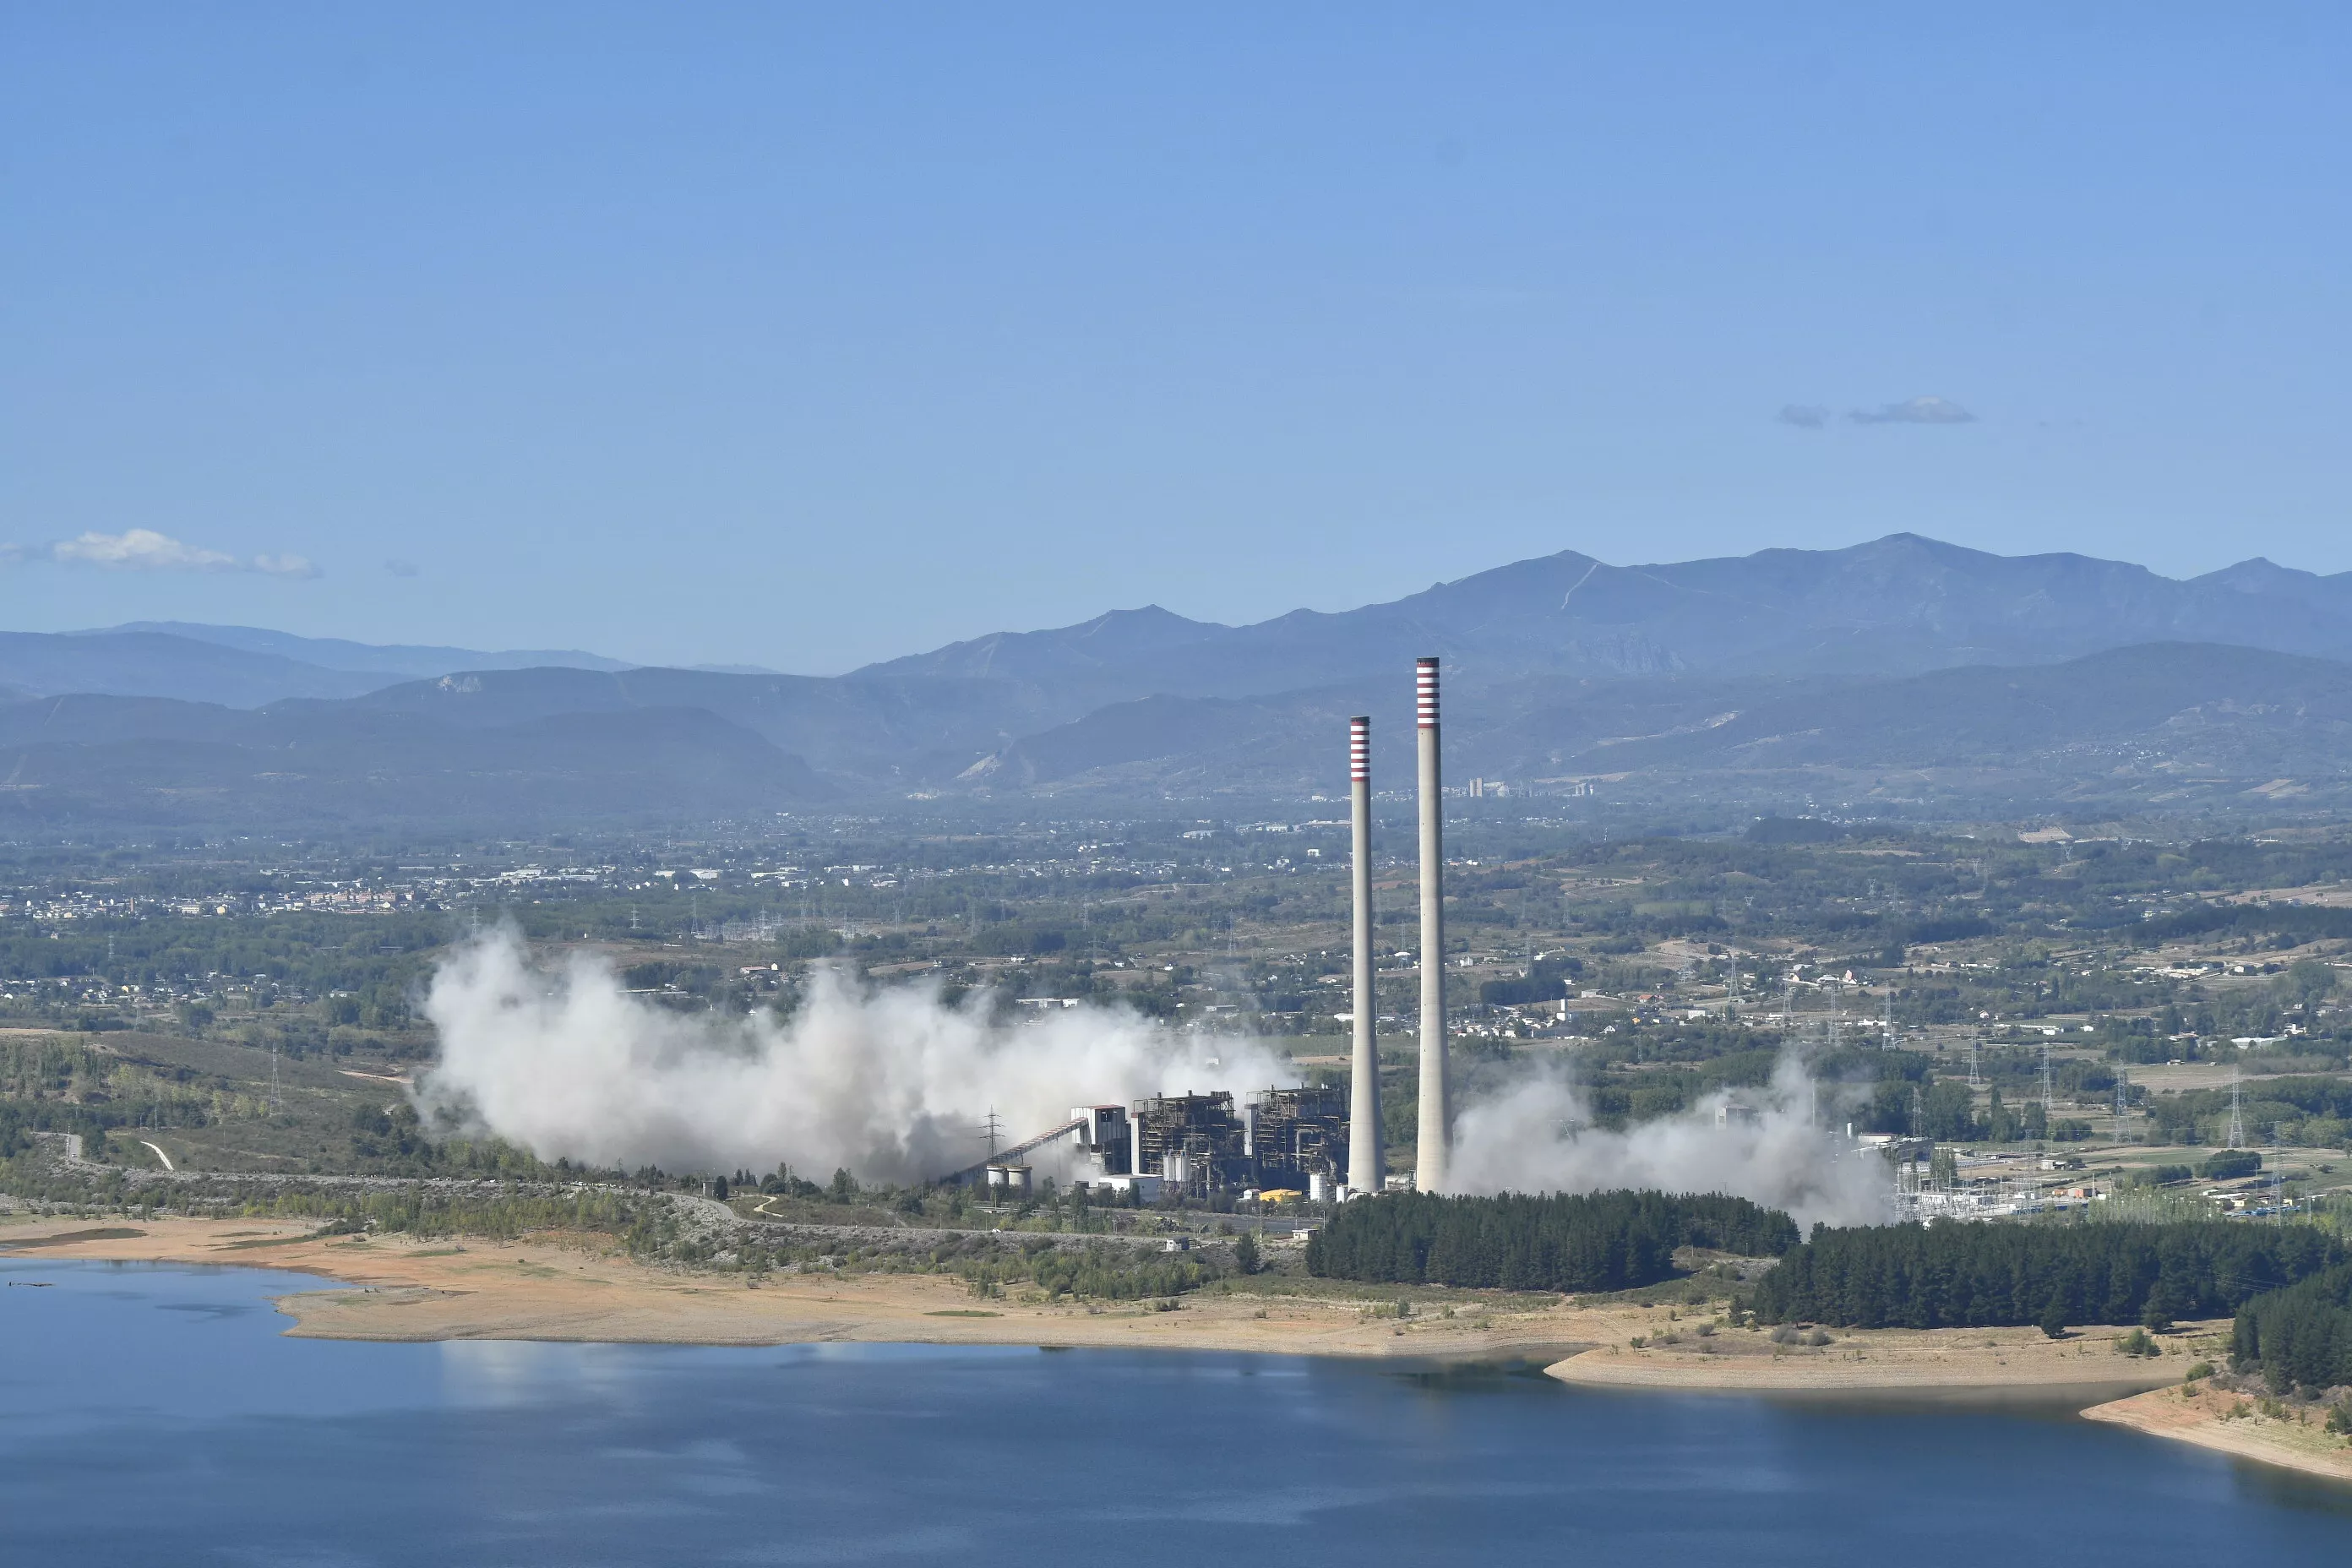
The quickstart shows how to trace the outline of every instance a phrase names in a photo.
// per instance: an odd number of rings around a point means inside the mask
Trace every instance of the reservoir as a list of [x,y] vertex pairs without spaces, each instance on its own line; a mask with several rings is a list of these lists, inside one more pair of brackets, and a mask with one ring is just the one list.
[[1454,1369],[1219,1353],[829,1345],[751,1350],[474,1342],[384,1344],[289,1340],[269,1298],[330,1282],[279,1272],[95,1263],[0,1261],[0,1563],[310,1565],[879,1564],[1005,1560],[1138,1568],[1252,1561],[1298,1566],[1509,1562],[1607,1564],[1895,1563],[1934,1568],[2032,1563],[2340,1564],[2352,1559],[2352,1489],[2074,1418],[2072,1405],[1596,1393],[1510,1368]]

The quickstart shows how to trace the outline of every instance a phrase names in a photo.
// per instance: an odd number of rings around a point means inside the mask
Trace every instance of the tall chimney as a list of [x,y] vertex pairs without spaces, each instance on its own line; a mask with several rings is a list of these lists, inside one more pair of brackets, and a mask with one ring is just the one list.
[[1443,906],[1442,787],[1438,696],[1439,659],[1426,657],[1416,661],[1418,752],[1421,1024],[1420,1072],[1415,1188],[1423,1193],[1444,1192],[1448,1184],[1450,1163],[1450,1103],[1444,991],[1444,956]]
[[1385,1168],[1376,1037],[1377,999],[1376,994],[1370,837],[1370,721],[1368,716],[1349,720],[1349,768],[1352,839],[1353,991],[1353,1036],[1348,1186],[1358,1194],[1377,1194],[1385,1188]]

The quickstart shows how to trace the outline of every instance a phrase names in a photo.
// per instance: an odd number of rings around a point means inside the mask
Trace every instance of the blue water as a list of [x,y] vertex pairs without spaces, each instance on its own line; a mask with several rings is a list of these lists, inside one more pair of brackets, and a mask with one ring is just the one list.
[[1296,1565],[1457,1563],[1960,1565],[2352,1563],[2352,1490],[2076,1420],[2064,1411],[1585,1393],[1538,1377],[1219,1354],[854,1346],[748,1350],[487,1343],[382,1345],[288,1340],[268,1297],[324,1282],[264,1271],[16,1261],[0,1271],[0,1561],[10,1564],[520,1565],[971,1563],[977,1558],[1131,1568],[1243,1561]]

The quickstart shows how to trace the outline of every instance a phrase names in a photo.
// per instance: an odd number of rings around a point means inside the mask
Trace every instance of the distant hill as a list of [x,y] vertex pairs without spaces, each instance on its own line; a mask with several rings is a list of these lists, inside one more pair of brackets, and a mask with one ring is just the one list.
[[2194,763],[2236,773],[2352,771],[2352,664],[2235,647],[2173,643],[2109,650],[2058,665],[1953,668],[1819,695],[1768,699],[1696,731],[1626,742],[1609,750],[1612,768],[1760,766],[2055,766],[2087,772],[2155,762]]
[[[1896,679],[1671,677],[1581,680],[1532,678],[1470,686],[1448,699],[1447,775],[1531,783],[1635,779],[1669,791],[1728,797],[1767,786],[1880,773],[1917,775],[1897,793],[1942,795],[1993,786],[2007,794],[2154,802],[2197,780],[2249,788],[2288,780],[2281,798],[2352,787],[2352,663],[2209,645],[2147,644],[2051,665],[1963,667]],[[969,772],[970,785],[1120,794],[1143,788],[1276,793],[1336,788],[1346,715],[1373,712],[1375,786],[1410,788],[1413,739],[1409,694],[1394,680],[1381,691],[1349,686],[1254,699],[1157,697],[1113,706],[1022,740]]]
[[2352,658],[2352,573],[2326,578],[2256,560],[2182,583],[2139,566],[2070,554],[2004,557],[1901,533],[1849,549],[1822,552],[1786,550],[1672,564],[1616,567],[1572,551],[1496,568],[1396,601],[1337,614],[1301,611],[1241,628],[1187,620],[1153,605],[1049,631],[993,636],[870,667],[859,674],[951,675],[1024,681],[1071,719],[1108,703],[1156,695],[1245,697],[1316,688],[1404,669],[1416,655],[1445,657],[1455,679],[1484,683],[1535,675],[1613,678],[1675,674],[1798,677],[1911,673],[1959,665],[2053,662],[2106,648],[2160,641],[2210,642],[2337,658]]
[[162,633],[129,632],[99,635],[0,633],[0,684],[37,694],[89,693],[154,697],[254,708],[289,697],[333,698],[354,696],[389,683],[399,677],[329,668],[284,658]]
[[299,637],[252,628],[151,621],[98,631],[59,634],[0,633],[0,687],[32,694],[84,693],[156,697],[254,709],[288,698],[333,699],[355,696],[417,677],[472,668],[507,668],[554,665],[611,670],[629,668],[622,662],[583,653],[548,651],[485,652],[457,648],[387,647]]
[[217,626],[0,638],[0,816],[411,817],[645,814],[669,818],[788,808],[777,802],[1018,793],[1093,793],[1107,801],[1334,790],[1345,717],[1370,712],[1381,787],[1409,786],[1412,658],[1431,652],[1446,658],[1447,776],[1725,801],[1803,802],[1821,791],[1909,801],[2111,802],[2158,808],[2352,798],[2352,574],[2322,578],[2254,560],[2189,582],[2073,554],[2003,558],[1901,533],[1846,551],[1782,551],[1667,565],[1615,568],[1572,552],[1499,567],[1385,605],[1226,627],[1147,606],[1053,630],[994,635],[833,678],[621,666],[595,656],[362,645]]
[[838,790],[766,739],[700,710],[648,708],[535,716],[509,724],[467,726],[345,702],[292,702],[257,711],[153,699],[71,695],[0,706],[0,821],[352,825],[422,823],[484,825],[755,816],[832,799]]
[[566,713],[688,708],[704,710],[805,757],[817,767],[876,782],[916,782],[955,773],[1024,733],[1052,723],[1055,713],[1018,682],[969,679],[868,676],[832,678],[733,674],[656,668],[611,672],[557,669],[476,671],[394,686],[365,695],[354,706],[372,711],[415,714],[462,727],[509,724]]
[[336,638],[310,637],[262,628],[168,621],[139,622],[74,635],[98,637],[155,633],[286,658],[330,669],[411,677],[436,676],[458,670],[558,667],[608,670],[634,668],[627,662],[578,650],[483,650],[422,645],[374,645]]

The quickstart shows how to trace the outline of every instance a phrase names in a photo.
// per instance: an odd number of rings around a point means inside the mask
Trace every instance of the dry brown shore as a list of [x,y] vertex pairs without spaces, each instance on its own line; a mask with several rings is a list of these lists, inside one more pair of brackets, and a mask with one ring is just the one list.
[[2352,1451],[2344,1439],[2327,1433],[2318,1419],[2284,1419],[2263,1414],[2256,1400],[2202,1384],[2158,1389],[2084,1410],[2086,1418],[2118,1425],[2149,1435],[2189,1443],[2242,1458],[2352,1482]]
[[[2053,1347],[2035,1331],[1841,1333],[1827,1348],[1775,1347],[1760,1331],[1720,1330],[1701,1340],[1674,1308],[1607,1300],[1584,1307],[1559,1298],[1517,1298],[1512,1307],[1423,1307],[1409,1320],[1373,1315],[1363,1300],[1208,1290],[1186,1296],[1173,1312],[1140,1305],[974,1300],[962,1281],[940,1275],[774,1273],[754,1289],[740,1276],[684,1273],[636,1264],[592,1236],[540,1237],[520,1241],[430,1242],[401,1237],[317,1237],[300,1221],[168,1219],[139,1222],[47,1221],[0,1228],[0,1254],[181,1262],[299,1269],[348,1283],[342,1288],[290,1292],[278,1300],[300,1337],[411,1341],[467,1338],[758,1345],[826,1341],[1170,1347],[1315,1354],[1465,1358],[1577,1349],[1549,1370],[1571,1384],[1723,1390],[2105,1385],[2137,1388],[2179,1380],[2179,1357],[2140,1362],[2112,1354],[2112,1331],[2092,1331]],[[1633,1351],[1630,1342],[1681,1331],[1683,1343]]]
[[1815,1348],[1778,1346],[1759,1331],[1717,1331],[1702,1339],[1685,1326],[1679,1342],[1670,1346],[1604,1343],[1549,1366],[1549,1375],[1580,1385],[1721,1391],[2011,1388],[2141,1390],[2178,1382],[2195,1356],[2213,1354],[2228,1324],[2186,1324],[2163,1342],[2168,1352],[2150,1359],[2123,1355],[2116,1348],[2126,1329],[2088,1327],[2053,1342],[2038,1329],[1875,1330],[1835,1332],[1830,1344]]
[[[915,1342],[1205,1349],[1297,1354],[1473,1358],[1546,1348],[1553,1354],[1602,1333],[1640,1334],[1649,1315],[1639,1309],[1572,1312],[1560,1308],[1396,1319],[1368,1316],[1363,1301],[1197,1292],[1171,1312],[1130,1303],[1099,1305],[974,1299],[962,1280],[938,1275],[774,1273],[755,1288],[738,1276],[681,1273],[636,1264],[591,1237],[544,1237],[518,1241],[429,1242],[402,1237],[315,1237],[309,1225],[262,1220],[82,1220],[0,1228],[0,1255],[261,1267],[309,1272],[348,1283],[344,1288],[299,1290],[277,1299],[298,1337],[390,1341],[480,1339],[757,1345],[820,1342]],[[28,1247],[26,1243],[92,1230],[131,1231]]]
[[[1591,1387],[1724,1392],[2019,1391],[2098,1400],[2086,1417],[2312,1474],[2352,1481],[2352,1450],[2315,1425],[2268,1417],[2238,1394],[2178,1385],[2194,1359],[2220,1360],[2226,1323],[2184,1324],[2157,1359],[2126,1358],[2114,1350],[2125,1330],[2091,1328],[2051,1342],[2036,1330],[1868,1331],[1837,1334],[1827,1347],[1776,1346],[1760,1331],[1719,1328],[1699,1336],[1700,1318],[1624,1301],[1418,1316],[1404,1321],[1369,1315],[1360,1300],[1199,1292],[1176,1310],[973,1300],[960,1280],[917,1275],[774,1275],[754,1289],[740,1279],[647,1268],[609,1250],[599,1237],[550,1236],[512,1242],[316,1237],[307,1225],[261,1220],[80,1220],[0,1225],[0,1255],[271,1268],[316,1274],[344,1283],[277,1298],[295,1337],[383,1341],[493,1339],[757,1346],[827,1341],[1227,1350],[1249,1352],[1467,1360],[1577,1348],[1546,1370],[1561,1382]],[[1672,1333],[1679,1342],[1632,1347]]]
[[2160,1339],[2166,1353],[2151,1358],[2123,1356],[2116,1347],[2129,1329],[2089,1327],[2053,1342],[2037,1329],[1870,1331],[1847,1334],[1807,1358],[1759,1352],[1744,1336],[1686,1337],[1677,1345],[1636,1350],[1619,1342],[1600,1345],[1550,1365],[1550,1376],[1580,1385],[1725,1392],[2038,1391],[2083,1400],[2084,1417],[2315,1475],[2352,1481],[2352,1447],[2326,1431],[2317,1417],[2283,1419],[2263,1414],[2258,1402],[2202,1384],[2183,1387],[2185,1372],[2200,1361],[2218,1366],[2226,1361],[2229,1321],[2183,1323]]

